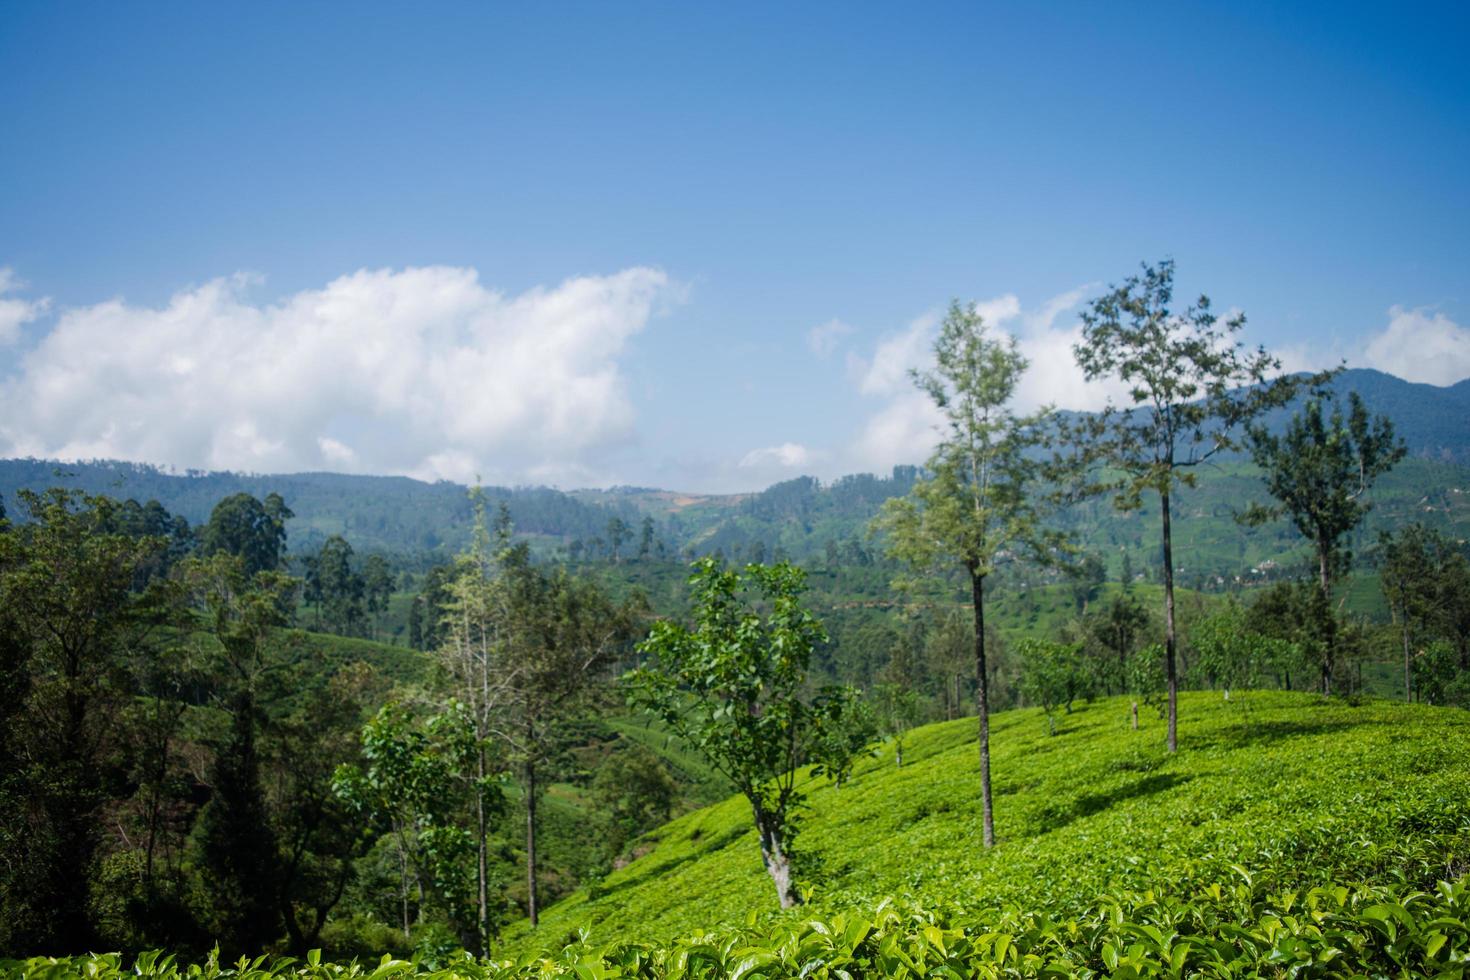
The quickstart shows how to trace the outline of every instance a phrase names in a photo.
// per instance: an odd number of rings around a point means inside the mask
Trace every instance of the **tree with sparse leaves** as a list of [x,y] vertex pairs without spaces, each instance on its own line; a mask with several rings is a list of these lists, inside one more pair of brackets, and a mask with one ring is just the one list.
[[1120,475],[1107,484],[1119,510],[1137,510],[1145,493],[1156,494],[1160,505],[1164,626],[1164,652],[1168,705],[1167,751],[1177,751],[1177,702],[1178,680],[1171,500],[1177,488],[1194,486],[1198,466],[1239,445],[1235,431],[1266,410],[1284,404],[1298,388],[1300,379],[1270,378],[1279,368],[1279,361],[1261,348],[1247,350],[1234,338],[1246,322],[1240,313],[1221,320],[1204,295],[1180,313],[1173,309],[1174,262],[1167,260],[1144,269],[1093,301],[1082,315],[1082,336],[1073,353],[1087,380],[1111,379],[1128,388],[1127,404],[1113,404],[1081,424],[1079,434],[1094,454]]
[[1014,338],[993,337],[973,305],[951,304],[934,347],[935,368],[914,374],[915,383],[927,393],[946,420],[941,440],[908,496],[887,501],[874,526],[885,534],[890,554],[923,573],[956,566],[964,572],[971,596],[974,625],[973,642],[984,845],[995,844],[989,741],[989,675],[984,614],[986,582],[1003,552],[1018,548],[1044,553],[1050,536],[1043,531],[1040,519],[1044,470],[1036,451],[1046,444],[1050,409],[1018,416],[1010,404],[1027,363]]
[[1313,547],[1317,568],[1321,682],[1322,693],[1331,693],[1332,675],[1336,665],[1336,618],[1331,607],[1333,583],[1351,567],[1351,554],[1342,539],[1362,521],[1371,507],[1366,495],[1376,479],[1402,459],[1407,448],[1396,438],[1391,421],[1385,416],[1371,417],[1356,392],[1350,394],[1347,413],[1334,403],[1330,416],[1324,414],[1324,399],[1311,397],[1293,417],[1282,435],[1277,436],[1261,425],[1248,428],[1252,459],[1262,470],[1267,490],[1278,503],[1272,508],[1256,506],[1247,511],[1246,519],[1254,524],[1284,514]]

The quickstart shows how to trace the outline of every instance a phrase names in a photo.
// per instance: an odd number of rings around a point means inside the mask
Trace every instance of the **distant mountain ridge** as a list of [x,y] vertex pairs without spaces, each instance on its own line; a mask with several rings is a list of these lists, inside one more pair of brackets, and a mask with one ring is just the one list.
[[[179,474],[144,464],[110,461],[67,463],[29,459],[0,460],[0,493],[14,510],[15,491],[61,485],[123,498],[153,499],[196,524],[202,522],[219,499],[236,492],[281,494],[297,516],[288,526],[292,550],[314,549],[328,534],[343,534],[358,550],[441,553],[457,551],[466,540],[473,513],[466,486],[446,481],[429,483],[405,477],[317,473],[267,475],[189,471]],[[654,516],[663,539],[679,551],[747,548],[757,541],[797,556],[815,554],[829,541],[854,537],[885,498],[906,493],[918,470],[904,465],[886,477],[860,473],[824,483],[808,476],[784,481],[758,492],[735,494],[690,494],[641,487],[564,491],[547,488],[484,488],[491,503],[507,502],[519,532],[544,539],[548,545],[600,538],[614,517],[633,527],[646,515]],[[1371,369],[1345,370],[1333,383],[1338,395],[1356,391],[1373,411],[1389,416],[1415,459],[1453,465],[1454,473],[1432,482],[1459,488],[1465,481],[1458,467],[1470,464],[1470,378],[1448,387],[1411,383]],[[1256,481],[1235,476],[1234,492],[1250,493]],[[1274,427],[1283,424],[1291,410],[1283,410],[1267,421]],[[1105,507],[1092,511],[1101,521]]]

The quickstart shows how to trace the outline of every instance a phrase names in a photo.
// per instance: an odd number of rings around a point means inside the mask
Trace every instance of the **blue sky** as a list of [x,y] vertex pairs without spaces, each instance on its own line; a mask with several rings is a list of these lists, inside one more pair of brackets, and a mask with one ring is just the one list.
[[178,466],[350,470],[571,485],[625,483],[697,490],[749,489],[804,471],[823,476],[922,460],[928,421],[901,369],[922,362],[934,316],[952,297],[984,302],[996,325],[1022,336],[1037,376],[1025,397],[1090,407],[1108,392],[1077,385],[1064,355],[1079,303],[1147,258],[1175,257],[1182,287],[1248,313],[1248,339],[1281,350],[1293,367],[1347,360],[1442,385],[1470,372],[1470,76],[1466,6],[1198,4],[881,5],[839,4],[15,4],[0,14],[0,455],[122,456]]

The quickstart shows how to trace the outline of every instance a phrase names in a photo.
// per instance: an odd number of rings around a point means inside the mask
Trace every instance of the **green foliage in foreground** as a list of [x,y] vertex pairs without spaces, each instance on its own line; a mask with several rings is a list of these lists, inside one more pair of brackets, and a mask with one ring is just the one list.
[[[1041,910],[1058,919],[1085,915],[1105,896],[1150,890],[1186,895],[1229,877],[1233,863],[1252,869],[1262,887],[1277,890],[1340,884],[1408,884],[1422,889],[1463,874],[1470,849],[1470,712],[1380,701],[1356,704],[1299,693],[1233,691],[1228,703],[1219,692],[1186,692],[1181,698],[1179,756],[1165,755],[1163,724],[1152,707],[1141,710],[1141,730],[1131,731],[1127,698],[1075,703],[1053,737],[1039,708],[1005,712],[993,718],[997,848],[982,849],[974,718],[916,728],[904,741],[904,766],[895,766],[891,746],[860,764],[840,790],[821,779],[803,785],[810,804],[802,813],[802,881],[810,885],[809,916],[876,908],[887,896],[931,908],[993,913],[1008,907]],[[638,859],[545,911],[539,930],[513,926],[507,936],[513,950],[559,946],[585,930],[594,941],[658,941],[739,922],[746,910],[774,908],[745,801],[737,798],[681,817],[650,834],[633,850]]]
[[515,960],[452,960],[446,964],[385,958],[378,964],[322,964],[314,953],[305,962],[244,960],[230,968],[213,961],[183,969],[170,958],[145,953],[129,969],[117,955],[0,963],[4,974],[40,980],[151,978],[174,980],[236,977],[242,980],[335,980],[415,976],[443,978],[655,978],[1050,977],[1463,977],[1470,972],[1470,881],[1442,882],[1433,889],[1325,887],[1268,894],[1240,870],[1231,884],[1213,884],[1188,898],[1146,893],[1105,900],[1084,916],[1061,919],[1010,909],[992,917],[946,916],[882,905],[874,913],[731,929],[652,946],[628,942],[599,947],[576,941],[553,956],[527,955]]

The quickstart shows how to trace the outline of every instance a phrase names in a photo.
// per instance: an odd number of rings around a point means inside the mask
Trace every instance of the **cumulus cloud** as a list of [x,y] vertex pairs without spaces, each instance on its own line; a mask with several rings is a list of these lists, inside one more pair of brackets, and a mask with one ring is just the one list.
[[808,346],[813,353],[822,358],[828,357],[835,352],[842,339],[854,330],[852,326],[838,319],[834,319],[809,329],[807,336]]
[[[870,359],[849,354],[849,372],[859,392],[881,402],[866,421],[851,449],[853,465],[882,471],[896,464],[923,462],[936,443],[943,418],[927,396],[914,387],[910,372],[932,367],[932,347],[942,315],[933,310],[911,321],[904,329],[879,340]],[[1081,337],[1081,323],[1073,314],[1093,286],[1086,284],[1053,297],[1028,311],[1014,294],[1006,294],[974,304],[988,326],[998,332],[1015,337],[1030,366],[1018,384],[1014,407],[1020,412],[1046,405],[1073,410],[1097,410],[1125,392],[1117,383],[1087,381],[1074,359],[1072,349]]]
[[1439,312],[1431,312],[1423,308],[1409,309],[1395,305],[1389,312],[1389,323],[1382,332],[1370,338],[1364,348],[1362,360],[1364,365],[1410,381],[1443,386],[1453,384],[1470,376],[1470,329],[1460,325]]
[[50,299],[27,300],[6,295],[23,290],[26,284],[17,277],[11,267],[0,267],[0,346],[12,345],[19,339],[21,326],[39,318],[50,308]]
[[264,306],[250,301],[248,277],[220,279],[179,293],[161,308],[132,306],[120,299],[62,312],[54,328],[0,385],[0,451],[7,455],[117,458],[266,472],[319,468],[466,480],[579,480],[591,475],[599,451],[633,436],[634,413],[618,363],[626,344],[677,291],[663,271],[638,267],[607,276],[588,276],[510,296],[486,287],[471,268],[432,267],[357,272]]
[[777,446],[754,449],[744,455],[738,464],[742,468],[758,468],[774,466],[790,469],[806,466],[813,462],[815,454],[805,446],[790,441]]

